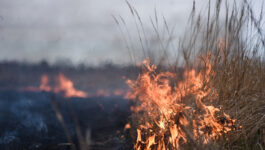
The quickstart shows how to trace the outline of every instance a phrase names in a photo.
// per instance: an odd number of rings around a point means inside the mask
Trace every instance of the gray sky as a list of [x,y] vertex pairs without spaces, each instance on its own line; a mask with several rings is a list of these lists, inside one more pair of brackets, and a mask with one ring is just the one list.
[[[117,16],[121,15],[126,21],[133,37],[137,38],[137,34],[135,34],[135,29],[131,28],[133,26],[133,19],[127,6],[124,0],[0,0],[0,60],[12,60],[32,62],[37,62],[44,59],[52,63],[59,59],[69,59],[75,64],[82,62],[94,65],[106,61],[111,61],[115,63],[122,64],[128,62],[129,58],[127,50],[121,40],[121,35],[111,15]],[[180,34],[184,29],[190,11],[192,6],[192,0],[128,0],[137,10],[146,24],[150,23],[149,16],[154,16],[154,9],[155,7],[159,15],[164,15],[170,25],[176,24],[176,34]],[[258,8],[263,0],[255,0],[255,8]],[[197,4],[201,5],[206,3],[206,0],[198,0]]]

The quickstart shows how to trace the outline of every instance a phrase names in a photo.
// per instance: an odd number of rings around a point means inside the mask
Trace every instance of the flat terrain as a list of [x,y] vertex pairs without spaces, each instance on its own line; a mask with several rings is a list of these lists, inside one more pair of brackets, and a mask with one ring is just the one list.
[[4,150],[29,149],[67,149],[70,142],[66,137],[66,132],[56,117],[56,113],[62,114],[64,125],[66,126],[68,134],[70,134],[72,142],[78,145],[78,141],[76,129],[80,128],[83,137],[90,146],[91,149],[123,149],[126,141],[123,137],[125,133],[124,129],[129,113],[129,109],[128,101],[118,97],[110,97],[106,98],[102,97],[88,98],[74,98],[66,99],[60,96],[56,96],[51,93],[42,92],[40,93],[28,92],[0,91],[0,149]]
[[[73,82],[76,89],[89,93],[97,92],[99,89],[111,92],[117,89],[128,89],[123,76],[132,77],[138,73],[130,68],[120,68],[112,66],[106,66],[99,68],[81,68],[59,67],[51,67],[45,64],[35,65],[25,65],[14,63],[2,63],[0,66],[0,150],[21,150],[19,149],[36,150],[71,149],[75,147],[79,150],[80,138],[78,134],[78,129],[81,133],[82,139],[88,145],[90,149],[130,149],[132,145],[128,141],[124,127],[127,122],[130,115],[129,108],[130,106],[129,101],[124,99],[122,95],[97,96],[84,98],[73,97],[71,98],[66,98],[62,95],[49,92],[24,90],[28,87],[32,87],[39,88],[41,75],[46,74],[52,79],[61,72]],[[51,86],[55,82],[51,80]]]

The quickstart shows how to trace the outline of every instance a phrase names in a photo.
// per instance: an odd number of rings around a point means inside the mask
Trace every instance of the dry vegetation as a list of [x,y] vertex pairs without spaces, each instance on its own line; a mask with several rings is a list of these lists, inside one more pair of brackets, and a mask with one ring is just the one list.
[[260,31],[260,25],[262,21],[263,12],[260,13],[260,18],[256,20],[250,7],[248,2],[240,3],[238,8],[235,2],[229,9],[229,5],[225,1],[225,21],[219,21],[220,6],[222,8],[221,1],[217,1],[214,14],[215,15],[211,16],[210,7],[206,25],[200,22],[200,17],[196,20],[196,24],[192,28],[194,32],[191,36],[201,35],[202,40],[194,41],[199,43],[195,43],[189,43],[186,49],[183,50],[185,56],[191,53],[192,49],[199,50],[197,56],[206,55],[204,54],[211,51],[211,63],[213,67],[212,71],[216,73],[211,78],[210,82],[205,84],[210,88],[215,88],[219,96],[214,102],[217,106],[221,106],[230,115],[237,120],[237,126],[242,126],[242,129],[236,132],[231,132],[231,137],[226,142],[226,148],[231,149],[263,149],[265,146],[265,94],[265,73],[264,52],[265,48],[264,41],[264,36]]
[[[141,107],[139,111],[133,111],[132,128],[131,127],[132,138],[135,143],[135,149],[221,149],[264,149],[265,144],[265,53],[264,36],[261,29],[263,14],[262,10],[258,19],[254,16],[251,6],[247,0],[240,3],[217,0],[214,4],[210,4],[214,1],[209,1],[206,15],[197,14],[195,2],[190,16],[189,25],[186,33],[180,41],[179,46],[176,50],[182,54],[184,62],[179,62],[180,58],[178,57],[177,62],[169,63],[169,66],[162,64],[167,57],[166,48],[161,41],[161,50],[165,52],[158,64],[158,69],[154,68],[147,63],[144,66],[143,72],[136,81],[130,81],[133,98],[135,98],[135,108]],[[229,115],[235,122],[231,131],[221,133],[223,134],[206,144],[203,141],[197,140],[189,133],[189,129],[182,127],[183,123],[176,123],[181,119],[176,119],[172,121],[167,120],[170,117],[160,116],[167,114],[161,111],[161,108],[172,109],[173,106],[172,99],[167,100],[171,106],[162,106],[160,97],[161,93],[157,97],[151,96],[162,90],[169,85],[171,89],[167,89],[167,95],[170,91],[171,97],[175,98],[172,93],[177,93],[176,87],[179,87],[178,83],[189,79],[179,71],[180,64],[183,64],[185,70],[196,70],[197,74],[200,78],[202,82],[195,90],[206,93],[199,101],[204,102],[205,106],[212,105]],[[170,141],[172,122],[181,128],[179,135],[182,139],[177,139],[177,146]],[[165,117],[167,130],[161,134],[161,130],[156,130],[160,125],[151,125],[146,126],[146,123],[154,123],[156,118],[158,122]],[[133,15],[138,21],[137,28],[143,29],[141,20],[136,10],[130,4],[129,6]],[[198,98],[189,95],[199,94],[190,92],[179,100],[192,101],[194,98],[197,104]],[[145,38],[138,29],[141,46]],[[155,77],[162,75],[166,79],[160,80]],[[152,132],[141,130],[143,125]],[[187,113],[183,110],[184,118],[189,119]],[[154,24],[154,32],[159,31]],[[212,92],[216,93],[217,97],[211,96]],[[176,76],[167,75],[168,71]],[[169,39],[173,36],[168,31]],[[144,48],[145,54],[148,54],[148,50]],[[190,104],[190,107],[195,110],[194,105]],[[166,23],[165,21],[165,28],[169,31]],[[151,83],[153,87],[146,86]],[[141,142],[139,142],[139,134],[141,137]],[[175,114],[174,117],[181,117]],[[160,142],[163,141],[162,148]],[[189,92],[187,87],[186,92]],[[153,106],[153,109],[148,108]]]

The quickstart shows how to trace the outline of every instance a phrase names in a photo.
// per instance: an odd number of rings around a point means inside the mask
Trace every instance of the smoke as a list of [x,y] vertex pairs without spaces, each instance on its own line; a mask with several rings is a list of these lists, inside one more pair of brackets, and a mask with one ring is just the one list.
[[13,141],[17,139],[17,132],[15,131],[6,131],[0,138],[0,144],[8,144]]
[[[126,20],[133,37],[138,38],[136,29],[132,28],[134,22],[129,9],[124,0],[115,0],[109,1],[99,0],[95,1],[89,0],[79,0],[75,1],[69,0],[40,0],[32,1],[22,0],[18,1],[0,0],[0,39],[1,51],[0,60],[12,60],[33,62],[37,62],[44,59],[51,63],[55,63],[57,59],[69,59],[75,64],[82,62],[89,64],[98,64],[107,60],[117,64],[121,64],[128,63],[129,55],[122,41],[121,36],[111,15],[119,16],[120,15]],[[146,24],[150,24],[150,16],[154,16],[154,9],[160,14],[164,15],[170,24],[176,24],[176,30],[178,34],[183,30],[187,20],[190,11],[192,7],[192,0],[185,1],[177,0],[167,0],[161,1],[157,0],[137,1],[130,0],[129,2],[136,8],[143,20],[145,26],[150,27]],[[255,10],[260,10],[262,0],[258,0],[253,3]],[[196,5],[204,5],[205,1],[196,1]]]
[[[50,63],[55,63],[57,59],[70,59],[75,64],[82,62],[90,64],[97,64],[107,60],[116,63],[122,64],[128,61],[129,57],[125,48],[122,44],[119,31],[111,15],[122,15],[128,22],[129,26],[133,25],[133,20],[127,5],[123,0],[104,1],[102,0],[94,1],[80,0],[76,1],[66,0],[45,0],[29,1],[25,0],[15,1],[2,0],[0,3],[0,37],[1,53],[0,60],[13,60],[35,62],[45,59]],[[184,11],[183,8],[189,8],[190,1],[186,2],[176,2],[172,0],[161,1],[149,1],[144,2],[140,1],[130,1],[138,10],[141,15],[148,20],[149,16],[153,15],[155,7],[159,11],[168,14],[168,18],[174,18],[173,13]]]

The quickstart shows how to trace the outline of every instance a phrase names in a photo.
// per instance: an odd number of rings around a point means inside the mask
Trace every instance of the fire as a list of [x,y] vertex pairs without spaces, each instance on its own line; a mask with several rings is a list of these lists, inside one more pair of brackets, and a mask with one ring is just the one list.
[[225,133],[231,131],[235,120],[232,120],[229,115],[225,114],[218,108],[212,105],[208,105],[218,97],[217,93],[214,88],[209,88],[210,78],[214,73],[211,68],[210,61],[205,61],[205,70],[198,73],[193,69],[186,69],[184,73],[184,77],[182,81],[176,81],[176,73],[168,72],[164,72],[156,73],[157,69],[155,65],[151,65],[148,59],[143,62],[145,70],[143,74],[139,75],[136,81],[128,80],[126,81],[132,90],[128,95],[130,99],[134,99],[136,104],[136,105],[130,109],[133,111],[133,120],[135,123],[137,134],[134,149],[139,150],[144,149],[148,150],[153,149],[180,149],[183,145],[194,142],[195,143],[207,144],[218,139]]
[[131,125],[128,123],[127,123],[124,128],[126,130],[131,128]]
[[54,88],[54,92],[57,93],[64,93],[64,96],[68,98],[73,97],[85,97],[88,95],[85,92],[78,90],[75,89],[74,86],[73,82],[69,79],[65,77],[61,72],[57,77],[57,86]]
[[100,96],[105,97],[109,97],[110,95],[111,94],[107,91],[103,89],[98,89],[96,93],[96,96],[102,97]]
[[125,99],[127,92],[128,94],[127,90],[121,89],[114,89],[113,91],[104,89],[98,89],[94,92],[93,93],[89,93],[79,90],[75,89],[73,81],[72,81],[63,74],[61,73],[59,73],[56,77],[55,79],[56,83],[54,87],[50,86],[50,79],[48,75],[47,74],[43,74],[41,77],[40,82],[41,82],[39,87],[30,86],[26,88],[22,88],[22,90],[30,91],[35,92],[45,91],[46,92],[53,92],[55,93],[65,95],[63,96],[67,98],[76,97],[80,97],[84,98],[93,97],[106,97],[115,96],[124,97]]
[[48,75],[45,74],[41,76],[41,83],[39,87],[40,88],[27,88],[28,90],[33,91],[41,91],[52,92],[60,94],[63,94],[65,98],[78,97],[83,97],[83,98],[87,97],[88,94],[82,91],[78,90],[75,89],[74,86],[73,82],[62,74],[61,72],[56,78],[56,85],[53,89],[49,84],[50,79],[49,79]]
[[47,91],[47,92],[51,91],[51,87],[49,85],[49,77],[45,74],[43,75],[42,75],[41,79],[41,83],[40,87],[39,87],[41,91]]

